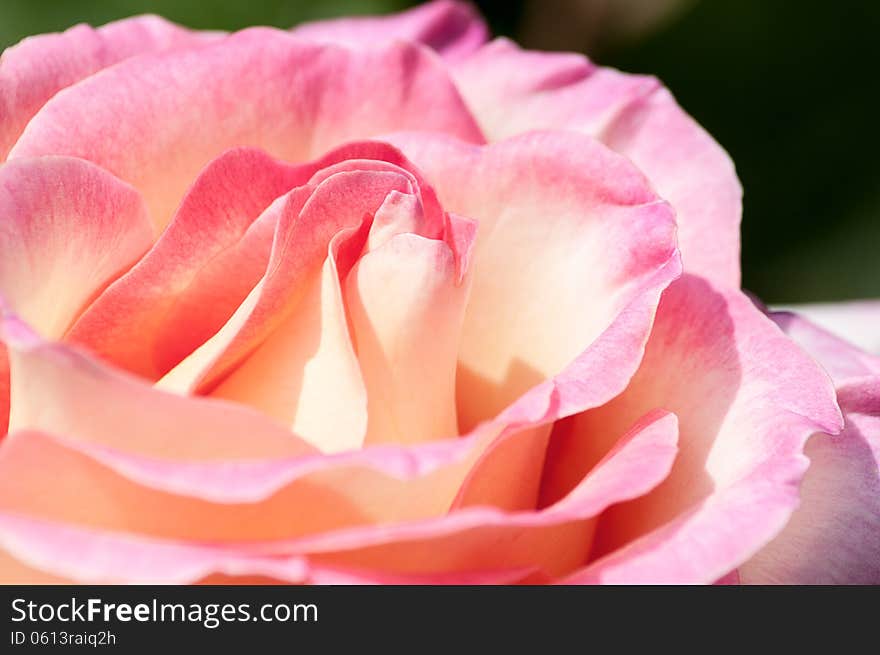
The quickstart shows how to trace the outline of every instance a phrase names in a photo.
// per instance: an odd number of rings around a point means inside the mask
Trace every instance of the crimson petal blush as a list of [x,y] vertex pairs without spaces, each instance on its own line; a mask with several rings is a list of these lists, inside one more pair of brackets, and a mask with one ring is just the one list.
[[[739,288],[740,185],[728,154],[680,106],[656,78],[605,69],[576,54],[526,52],[507,40],[490,41],[483,19],[467,3],[439,0],[393,16],[347,18],[282,29],[253,28],[230,34],[192,31],[151,15],[27,39],[0,59],[0,543],[0,581],[22,583],[236,583],[391,584],[880,582],[880,444],[880,362],[873,355],[794,314],[768,313]],[[834,330],[844,321],[858,343],[870,349],[875,306],[806,308]]]

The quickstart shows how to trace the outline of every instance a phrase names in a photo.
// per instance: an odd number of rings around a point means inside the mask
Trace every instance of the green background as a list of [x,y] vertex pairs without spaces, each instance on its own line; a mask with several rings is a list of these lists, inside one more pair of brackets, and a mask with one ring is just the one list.
[[[877,127],[880,104],[877,43],[880,36],[880,3],[850,0],[704,0],[690,4],[642,38],[621,40],[595,39],[563,44],[586,52],[600,63],[635,72],[656,74],[670,87],[684,107],[718,139],[732,155],[745,189],[743,235],[744,285],[770,303],[880,297],[880,139]],[[194,28],[232,29],[260,23],[286,27],[303,20],[357,13],[381,13],[416,4],[405,0],[264,0],[256,3],[231,0],[184,2],[177,0],[0,0],[0,48],[31,34],[63,29],[78,22],[98,23],[149,11]],[[535,10],[553,12],[550,22],[570,28],[572,19],[563,3],[545,0],[527,7],[525,0],[499,1],[476,1],[496,33],[525,39],[527,46],[562,48],[547,31],[538,39],[528,27]]]

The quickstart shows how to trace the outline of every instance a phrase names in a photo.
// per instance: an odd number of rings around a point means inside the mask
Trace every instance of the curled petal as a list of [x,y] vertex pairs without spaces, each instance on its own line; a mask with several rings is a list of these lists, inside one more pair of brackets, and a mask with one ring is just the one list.
[[324,452],[337,452],[362,446],[367,428],[367,396],[359,361],[352,342],[341,288],[338,260],[341,249],[361,249],[367,225],[341,230],[329,243],[330,255],[323,264],[304,284],[306,288],[298,306],[250,356],[211,391],[213,397],[229,399],[255,407],[292,428]]
[[[547,132],[522,136],[486,146],[473,146],[448,138],[418,134],[395,136],[394,140],[425,173],[446,209],[478,221],[478,233],[472,256],[473,283],[464,321],[458,368],[458,419],[464,429],[500,412],[534,386],[562,372],[604,334],[609,342],[618,331],[618,346],[624,346],[621,329],[634,337],[631,347],[617,352],[616,367],[623,377],[635,370],[660,291],[679,274],[673,211],[653,193],[646,179],[625,159],[587,136]],[[564,385],[564,409],[553,418],[587,407],[573,396],[588,392],[571,370]],[[592,385],[602,376],[591,376]]]
[[857,347],[824,328],[795,313],[787,312],[772,312],[768,315],[784,332],[800,345],[822,365],[831,376],[837,386],[844,384],[849,380],[872,376],[880,376],[880,355],[873,355]]
[[251,290],[265,271],[274,232],[274,214],[261,221],[255,221],[277,197],[308,181],[316,168],[287,166],[256,150],[237,149],[225,153],[206,167],[187,194],[169,227],[141,261],[100,295],[66,335],[73,342],[86,346],[106,360],[147,378],[158,379],[219,329]]
[[458,433],[455,399],[455,365],[470,280],[458,282],[455,254],[444,241],[403,233],[395,236],[379,248],[364,255],[351,271],[346,284],[347,300],[369,399],[366,443],[411,443],[452,436]]

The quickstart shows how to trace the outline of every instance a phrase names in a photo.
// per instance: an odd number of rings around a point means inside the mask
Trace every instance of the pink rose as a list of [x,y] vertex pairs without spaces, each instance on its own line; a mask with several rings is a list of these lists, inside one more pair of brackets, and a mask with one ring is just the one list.
[[3,582],[178,583],[213,581],[492,583],[533,582],[879,582],[878,455],[880,442],[880,360],[792,316],[767,315],[739,290],[740,187],[728,156],[655,79],[600,68],[577,55],[528,52],[503,39],[486,43],[486,28],[468,6],[441,0],[393,17],[321,22],[286,32],[258,27],[233,34],[195,33],[150,16],[29,39],[3,53],[0,75],[0,293],[3,297],[0,421],[9,428],[0,445],[0,578]]

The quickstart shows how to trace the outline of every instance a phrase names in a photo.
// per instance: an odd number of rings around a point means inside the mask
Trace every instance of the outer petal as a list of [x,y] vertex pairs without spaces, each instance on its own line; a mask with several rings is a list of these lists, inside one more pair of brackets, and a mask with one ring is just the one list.
[[413,44],[399,43],[365,51],[315,43],[263,27],[234,34],[214,46],[162,55],[146,55],[116,65],[55,96],[31,121],[10,156],[17,157],[54,153],[75,155],[95,162],[136,186],[145,196],[157,227],[166,226],[190,182],[207,163],[233,146],[257,146],[280,158],[292,161],[308,160],[349,139],[367,137],[403,128],[443,131],[476,142],[483,138],[440,62],[429,51]]
[[[289,583],[301,583],[307,579],[308,567],[302,558],[269,558],[249,557],[215,547],[161,541],[109,533],[97,533],[71,526],[36,520],[8,513],[0,513],[0,548],[12,557],[0,561],[0,583],[37,584],[71,582],[86,584],[184,584],[197,582],[212,575],[240,576],[244,575],[261,576]],[[46,579],[47,574],[61,577]]]
[[770,317],[779,327],[818,361],[829,373],[838,387],[850,380],[873,376],[880,376],[880,355],[873,355],[858,348],[831,332],[797,314],[786,312],[770,312]]
[[139,258],[152,242],[152,233],[143,201],[135,190],[91,163],[66,157],[47,157],[6,163],[0,169],[0,294],[10,307],[48,337],[58,338],[92,299]]
[[622,436],[606,458],[592,470],[566,498],[543,511],[503,512],[491,507],[467,508],[433,520],[378,527],[371,526],[330,533],[285,543],[258,545],[256,551],[280,554],[308,554],[311,561],[332,565],[408,574],[424,574],[501,568],[506,570],[532,566],[545,575],[558,575],[578,565],[584,558],[589,548],[595,516],[609,505],[646,493],[665,477],[676,455],[676,418],[661,411],[644,417]]
[[137,584],[238,583],[264,584],[268,582],[327,584],[507,584],[518,582],[529,574],[528,570],[492,570],[433,576],[403,576],[317,565],[301,557],[274,558],[248,555],[232,549],[159,540],[90,530],[8,514],[0,514],[0,581],[4,584]]
[[729,157],[708,134],[676,104],[671,94],[653,78],[628,75],[609,69],[600,68],[578,55],[523,51],[507,40],[497,40],[454,66],[454,76],[468,104],[491,141],[535,129],[570,129],[593,135],[632,160],[648,176],[660,196],[669,201],[676,210],[679,242],[685,269],[723,285],[739,287],[739,225],[741,214],[741,189]]
[[[449,138],[402,134],[394,139],[427,175],[446,209],[479,221],[478,237],[473,254],[474,280],[465,319],[459,356],[458,385],[459,422],[465,429],[505,408],[537,384],[560,373],[616,324],[631,323],[627,329],[642,335],[628,352],[618,352],[615,366],[625,371],[622,361],[636,365],[652,318],[653,307],[636,320],[633,302],[656,306],[657,294],[679,273],[672,212],[652,191],[643,176],[626,160],[587,136],[550,132],[519,137],[485,147],[471,146]],[[570,376],[565,402],[577,406],[578,379]]]
[[470,4],[453,0],[435,0],[397,14],[377,17],[371,16],[319,21],[300,25],[292,30],[293,34],[315,40],[346,44],[358,47],[370,47],[382,42],[397,39],[420,42],[436,51],[449,60],[468,55],[486,42],[489,33],[485,23]]
[[846,418],[846,427],[838,437],[816,435],[810,440],[806,451],[811,463],[801,487],[801,503],[782,533],[740,568],[740,576],[745,583],[822,584],[880,584],[880,358],[868,355],[796,315],[776,312],[770,316],[793,338],[820,361],[833,376],[838,390],[838,400]]
[[547,501],[559,495],[606,449],[608,431],[654,406],[672,409],[680,419],[680,454],[668,479],[649,495],[612,509],[601,519],[590,565],[571,582],[712,583],[746,560],[780,531],[797,504],[797,489],[807,465],[803,452],[805,441],[815,432],[837,433],[842,425],[829,379],[739,291],[717,292],[699,278],[685,275],[665,292],[642,365],[625,393],[604,407],[576,416],[551,446],[556,455],[548,466]]
[[743,583],[769,584],[880,584],[880,377],[872,377],[840,389],[838,397],[846,418],[846,427],[839,436],[817,435],[810,440],[806,452],[810,460],[810,467],[801,487],[801,504],[781,534],[739,569]]
[[880,299],[848,302],[792,306],[788,308],[838,336],[849,341],[869,353],[880,355]]
[[41,35],[29,38],[3,52],[0,62],[0,161],[4,160],[27,123],[49,99],[59,91],[102,69],[135,55],[196,46],[221,38],[219,34],[191,32],[156,16],[140,16],[114,22],[97,29],[84,25],[78,25],[62,33]]
[[69,347],[44,341],[19,319],[7,314],[0,324],[0,337],[8,346],[13,374],[11,430],[43,430],[110,447],[123,447],[129,452],[150,456],[188,460],[210,459],[230,460],[313,453],[314,449],[291,433],[255,412],[243,407],[208,399],[186,398],[158,391],[137,378],[108,367]]

